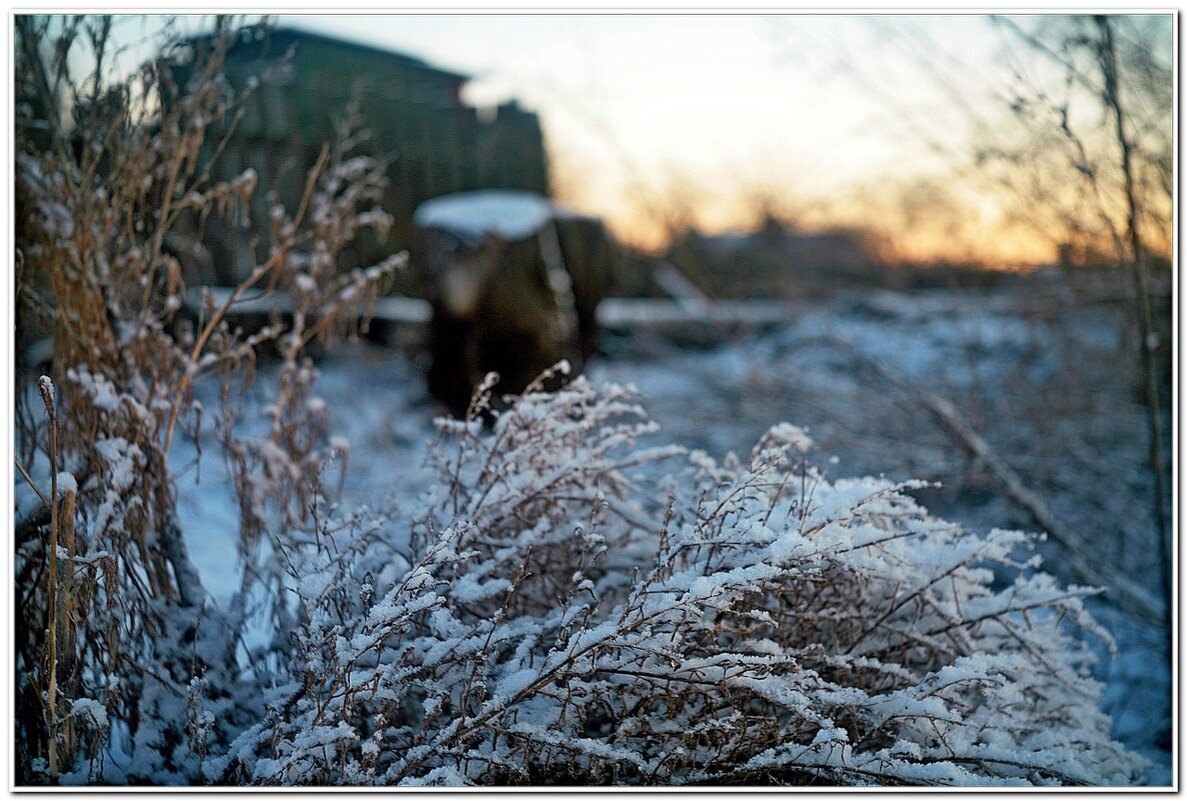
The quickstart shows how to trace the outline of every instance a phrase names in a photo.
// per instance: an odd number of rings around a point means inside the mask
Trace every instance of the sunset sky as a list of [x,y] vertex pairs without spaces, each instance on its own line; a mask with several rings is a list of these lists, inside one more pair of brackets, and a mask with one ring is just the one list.
[[[1002,264],[1045,261],[1053,255],[1051,245],[1024,231],[1001,229],[1003,199],[953,175],[954,165],[968,162],[971,112],[991,121],[1006,110],[992,95],[1008,86],[1011,49],[1001,28],[984,15],[738,15],[716,13],[695,15],[403,15],[279,15],[279,23],[412,54],[436,65],[472,75],[465,99],[481,107],[514,98],[539,113],[552,159],[554,191],[563,202],[605,217],[621,237],[640,246],[660,244],[665,225],[684,205],[695,222],[710,232],[748,226],[764,198],[809,228],[838,224],[858,225],[902,211],[901,197],[923,198],[922,212],[894,226],[900,250],[910,256],[972,257]],[[1172,20],[1163,14],[1165,60],[1171,62]],[[1057,84],[1062,76],[1036,76]]]
[[1001,37],[984,17],[739,16],[714,14],[697,16],[281,16],[280,22],[408,52],[475,76],[466,98],[480,106],[513,97],[540,113],[551,152],[559,197],[583,209],[605,215],[622,235],[647,242],[658,236],[656,217],[674,194],[691,194],[700,221],[711,230],[746,224],[754,216],[754,194],[785,196],[798,202],[841,198],[857,184],[945,172],[948,168],[903,120],[903,116],[922,116],[934,134],[956,145],[965,121],[921,78],[894,32],[918,28],[934,38],[937,46],[974,64],[989,65]]
[[[862,62],[883,57],[886,50],[870,18],[729,16],[662,16],[382,17],[282,17],[280,21],[416,53],[433,62],[470,73],[469,99],[482,105],[515,96],[541,112],[557,149],[576,162],[592,160],[590,178],[602,185],[611,162],[637,162],[617,165],[613,172],[636,167],[654,176],[671,167],[714,178],[750,172],[751,179],[778,171],[814,188],[829,189],[874,164],[889,165],[901,151],[894,131],[877,130],[885,113],[859,94],[833,62],[838,44]],[[971,17],[946,19],[942,26],[959,48],[984,49],[987,31],[984,20]],[[903,85],[903,99],[921,94]]]

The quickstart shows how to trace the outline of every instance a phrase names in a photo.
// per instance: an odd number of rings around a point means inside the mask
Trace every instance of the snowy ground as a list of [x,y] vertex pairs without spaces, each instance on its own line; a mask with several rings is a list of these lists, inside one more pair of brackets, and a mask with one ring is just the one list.
[[[827,343],[834,337],[956,405],[972,425],[1050,505],[1054,513],[1093,544],[1097,555],[1132,576],[1158,576],[1157,550],[1153,546],[1150,483],[1145,471],[1145,420],[1123,365],[1131,363],[1120,310],[1106,304],[1075,304],[1053,309],[1057,296],[1035,313],[1033,300],[1013,290],[939,291],[910,295],[880,293],[789,312],[787,326],[760,334],[737,333],[718,347],[690,351],[651,336],[609,337],[587,371],[592,379],[635,384],[663,429],[660,438],[720,456],[731,450],[745,452],[770,425],[785,420],[806,427],[831,461],[834,475],[878,474],[929,479],[945,485],[920,496],[936,513],[978,529],[991,527],[1036,528],[1027,515],[1004,499],[985,468],[971,460],[916,400],[858,367],[851,352]],[[425,490],[430,480],[423,463],[434,415],[441,412],[424,390],[423,365],[400,351],[358,343],[322,361],[318,391],[334,414],[333,432],[352,441],[343,499],[346,504],[402,502]],[[1170,716],[1170,674],[1161,633],[1104,608],[1100,614],[1117,640],[1120,653],[1100,664],[1117,736],[1159,763],[1149,782],[1170,784],[1170,754],[1154,742]],[[182,519],[193,558],[215,600],[224,601],[239,587],[234,553],[238,521],[227,471],[211,438],[197,471],[189,443],[173,453]],[[266,367],[245,400],[244,426],[261,424],[260,409],[274,375]],[[218,408],[215,386],[198,388],[209,410]],[[1059,551],[1048,549],[1049,565],[1060,571]]]

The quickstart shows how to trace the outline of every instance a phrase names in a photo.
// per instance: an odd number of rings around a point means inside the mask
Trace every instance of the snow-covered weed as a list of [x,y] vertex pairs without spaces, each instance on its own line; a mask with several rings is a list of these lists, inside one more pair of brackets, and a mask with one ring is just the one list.
[[[1140,761],[1109,739],[1107,718],[1097,708],[1100,688],[1087,676],[1088,654],[1066,627],[1096,630],[1081,603],[1093,590],[1058,587],[1025,553],[1028,536],[1002,530],[979,536],[931,517],[905,494],[912,486],[871,478],[829,481],[810,465],[811,444],[804,432],[786,424],[772,429],[746,459],[718,465],[703,454],[635,449],[633,438],[650,427],[630,390],[577,380],[555,393],[518,398],[490,429],[444,420],[435,458],[443,480],[417,515],[362,526],[341,520],[288,554],[300,618],[260,719],[236,737],[223,757],[207,762],[206,781],[266,784],[778,784],[915,785],[1128,784]],[[400,547],[404,526],[416,533]]]
[[[189,758],[174,751],[186,742],[203,743],[210,727],[185,719],[187,685],[207,667],[214,697],[225,700],[235,673],[236,628],[219,619],[200,630],[206,594],[186,552],[167,458],[175,436],[197,437],[205,410],[193,397],[193,382],[205,374],[222,375],[228,386],[250,380],[258,346],[277,340],[286,370],[268,439],[256,443],[235,436],[233,402],[221,409],[224,437],[243,494],[246,535],[258,534],[257,516],[270,505],[305,517],[305,492],[328,452],[344,446],[323,443],[324,418],[306,396],[313,377],[303,351],[310,340],[351,331],[401,257],[342,276],[335,271],[339,251],[364,227],[385,225],[388,217],[374,207],[382,189],[382,164],[350,152],[357,140],[349,123],[309,176],[299,209],[275,208],[266,256],[222,306],[207,304],[196,322],[182,318],[186,289],[175,245],[186,221],[247,208],[257,182],[250,168],[230,182],[212,181],[206,139],[234,127],[241,102],[220,74],[236,25],[220,17],[209,40],[175,43],[125,82],[109,84],[104,59],[113,57],[110,17],[20,17],[19,106],[16,162],[18,295],[26,324],[35,321],[53,335],[53,374],[17,394],[22,479],[31,493],[18,512],[15,560],[19,607],[16,637],[18,777],[81,781],[118,766],[102,764],[109,740],[157,754],[131,774],[152,780],[185,781]],[[247,292],[292,289],[297,299],[293,324],[272,326],[246,338],[225,321],[228,307]],[[190,58],[192,80],[177,82],[176,63]],[[96,65],[87,77],[73,73],[79,62]]]

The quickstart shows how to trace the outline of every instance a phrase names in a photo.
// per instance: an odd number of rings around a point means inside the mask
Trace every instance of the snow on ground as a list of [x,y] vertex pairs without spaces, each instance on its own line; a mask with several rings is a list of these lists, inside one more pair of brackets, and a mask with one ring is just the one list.
[[[332,412],[331,434],[345,438],[350,445],[341,497],[348,506],[411,498],[428,488],[430,476],[423,466],[435,408],[423,385],[422,371],[399,354],[372,346],[343,346],[332,359],[319,364],[321,376],[314,390]],[[191,557],[215,601],[226,602],[239,587],[241,570],[236,560],[239,520],[230,470],[217,445],[215,413],[218,408],[218,386],[212,379],[196,386],[197,395],[208,411],[203,427],[203,458],[194,465],[195,446],[187,437],[178,440],[170,456],[178,481],[178,504]],[[260,435],[267,431],[268,420],[263,413],[276,379],[276,365],[266,365],[244,397],[237,432]],[[340,465],[329,466],[324,485],[337,490]]]
[[[918,403],[858,368],[851,354],[826,343],[833,336],[953,403],[1025,480],[1041,492],[1056,514],[1100,547],[1098,555],[1134,576],[1158,575],[1157,549],[1151,546],[1150,489],[1143,466],[1145,456],[1144,413],[1117,364],[1131,363],[1117,309],[1073,306],[1054,316],[1022,314],[1020,299],[1002,291],[957,292],[938,290],[910,295],[879,293],[793,311],[785,327],[757,335],[738,333],[717,348],[681,349],[654,335],[609,336],[586,372],[593,380],[635,384],[663,429],[656,439],[705,450],[715,456],[746,451],[770,425],[785,420],[808,428],[836,475],[886,474],[889,478],[924,478],[945,484],[919,496],[936,513],[980,530],[993,526],[1034,529],[1033,522],[1004,499],[984,468],[971,461]],[[345,505],[407,503],[430,485],[423,461],[437,408],[424,390],[423,366],[396,350],[356,343],[321,361],[317,393],[332,411],[332,433],[350,439],[349,467],[342,498]],[[1170,675],[1161,634],[1101,606],[1100,615],[1117,640],[1120,653],[1111,660],[1101,647],[1100,677],[1109,683],[1104,703],[1114,718],[1114,734],[1159,763],[1150,783],[1170,784],[1170,755],[1154,742],[1170,715]],[[227,470],[209,433],[199,470],[193,467],[193,445],[174,446],[180,510],[192,557],[214,599],[224,603],[239,586],[236,547],[238,520]],[[244,401],[243,426],[264,430],[262,410],[276,367],[264,367]],[[198,388],[211,428],[218,388],[209,383]],[[1053,570],[1061,568],[1057,549],[1044,552]]]

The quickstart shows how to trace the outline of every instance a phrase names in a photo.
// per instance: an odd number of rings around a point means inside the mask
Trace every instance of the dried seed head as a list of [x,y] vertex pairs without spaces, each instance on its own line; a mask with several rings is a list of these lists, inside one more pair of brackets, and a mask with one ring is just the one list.
[[42,375],[39,380],[38,384],[38,388],[46,408],[47,413],[51,419],[56,419],[56,413],[54,404],[55,388],[53,382],[48,376]]

